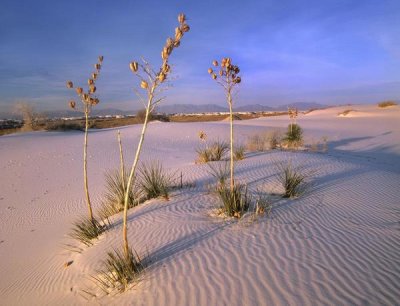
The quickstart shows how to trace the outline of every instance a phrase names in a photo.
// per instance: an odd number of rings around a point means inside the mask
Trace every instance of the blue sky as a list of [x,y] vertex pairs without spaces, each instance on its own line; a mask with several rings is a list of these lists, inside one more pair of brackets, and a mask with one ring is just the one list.
[[0,15],[0,111],[9,109],[17,100],[34,104],[39,109],[66,109],[68,100],[76,97],[64,87],[66,79],[84,85],[99,54],[104,55],[104,65],[97,86],[102,108],[138,109],[140,105],[132,90],[138,82],[129,70],[129,62],[144,56],[157,68],[161,62],[160,53],[166,38],[173,35],[178,13],[186,13],[191,30],[183,39],[180,47],[175,50],[170,60],[174,73],[173,87],[166,92],[167,98],[164,103],[225,104],[223,92],[209,77],[207,70],[213,60],[227,55],[242,69],[242,81],[236,101],[237,105],[258,103],[272,106],[301,101],[317,102],[325,104],[372,103],[387,99],[400,99],[400,0],[332,0],[316,1],[274,0],[246,1],[240,0],[164,1],[128,1],[84,0],[58,1],[2,0]]

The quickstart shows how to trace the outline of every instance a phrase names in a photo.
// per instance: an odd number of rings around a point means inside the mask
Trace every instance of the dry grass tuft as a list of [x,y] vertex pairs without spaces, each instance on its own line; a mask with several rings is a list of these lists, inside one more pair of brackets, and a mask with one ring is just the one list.
[[225,155],[229,150],[229,146],[226,142],[217,140],[210,145],[206,145],[205,147],[197,148],[196,150],[198,157],[197,155],[196,163],[207,163],[211,161],[219,161],[223,159]]
[[398,105],[398,103],[394,101],[389,100],[387,101],[383,101],[379,103],[378,102],[378,107],[383,108],[389,107],[392,106]]

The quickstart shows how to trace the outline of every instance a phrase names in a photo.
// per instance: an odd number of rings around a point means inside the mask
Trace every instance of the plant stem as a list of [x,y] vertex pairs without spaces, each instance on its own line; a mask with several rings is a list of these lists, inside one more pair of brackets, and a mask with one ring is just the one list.
[[127,187],[125,193],[124,203],[123,226],[123,235],[124,249],[124,253],[127,259],[129,256],[129,246],[127,236],[127,216],[128,204],[129,194],[128,190],[131,188],[132,182],[136,169],[138,163],[141,150],[144,139],[146,129],[154,95],[154,91],[157,86],[157,81],[153,82],[153,83],[148,96],[148,103],[146,109],[146,114],[141,133],[139,142],[131,169],[127,184]]
[[233,139],[233,119],[232,100],[231,92],[232,91],[228,90],[228,100],[230,115],[230,149],[231,153],[230,160],[230,191],[233,192],[234,186],[234,162]]
[[123,190],[126,191],[125,188],[125,181],[124,164],[124,160],[122,146],[120,131],[121,130],[118,130],[117,135],[119,145],[120,157],[120,171],[121,179],[123,187]]
[[89,107],[85,102],[85,111],[84,109],[85,115],[85,126],[84,147],[84,153],[83,151],[84,157],[83,155],[84,160],[83,164],[84,168],[84,188],[86,197],[86,201],[88,206],[89,217],[93,224],[94,220],[93,213],[90,199],[88,186],[87,167],[87,148],[88,132],[89,118],[88,120],[89,112]]

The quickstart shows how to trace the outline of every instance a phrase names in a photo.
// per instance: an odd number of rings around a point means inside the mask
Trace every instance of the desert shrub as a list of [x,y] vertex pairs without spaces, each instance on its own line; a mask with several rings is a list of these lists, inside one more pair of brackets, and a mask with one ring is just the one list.
[[284,138],[283,139],[286,143],[289,148],[295,148],[303,144],[303,131],[301,127],[297,124],[289,124],[287,131]]
[[225,163],[210,163],[208,164],[209,168],[208,173],[215,179],[216,179],[217,184],[217,188],[218,188],[225,185],[226,181],[229,176],[229,170],[230,172],[229,166],[227,162],[223,162]]
[[235,184],[232,189],[230,186],[225,185],[218,187],[217,192],[222,203],[222,209],[225,214],[232,217],[240,218],[244,213],[248,211],[251,201],[250,195],[249,195],[247,190],[247,186],[239,184]]
[[107,228],[105,224],[102,224],[94,218],[89,218],[85,217],[73,223],[72,231],[69,235],[70,237],[79,241],[83,243],[87,246],[91,246],[93,243],[93,239],[95,239],[104,232]]
[[143,260],[135,253],[129,248],[128,256],[116,250],[107,253],[107,258],[102,262],[103,268],[98,271],[98,276],[93,277],[97,285],[107,294],[108,294],[115,290],[122,292],[126,291],[129,287],[129,284],[139,280],[139,278],[144,269]]
[[277,130],[272,130],[268,135],[268,137],[269,149],[273,149],[271,150],[278,148],[279,145],[281,141],[281,133]]
[[256,215],[262,215],[265,213],[268,217],[271,213],[272,209],[272,204],[268,197],[267,197],[264,195],[260,194],[257,199],[256,202],[255,207],[255,211]]
[[166,173],[161,163],[157,161],[152,161],[147,163],[143,163],[139,169],[139,186],[141,190],[145,195],[146,199],[156,198],[162,196],[167,199],[169,194],[169,188],[172,184],[172,177]]
[[[102,219],[104,220],[113,215],[120,212],[124,209],[124,199],[126,191],[128,178],[128,173],[124,170],[124,177],[122,177],[120,171],[116,170],[111,171],[105,173],[106,192],[103,199],[99,214]],[[140,193],[135,184],[132,184],[129,191],[128,200],[128,207],[131,208],[137,205],[140,201]]]
[[[142,109],[138,111],[137,110],[136,117],[140,123],[143,123],[145,121],[146,113],[146,109]],[[149,114],[148,121],[150,121],[154,120],[154,116],[153,112],[150,112]]]
[[234,160],[236,161],[239,160],[243,160],[245,157],[245,147],[243,146],[238,146],[234,147],[234,153],[233,151],[234,156]]
[[206,163],[212,161],[220,161],[228,151],[229,150],[229,146],[226,142],[217,140],[219,141],[214,141],[211,145],[197,148],[196,151],[198,155],[196,162],[201,163]]
[[352,109],[347,109],[343,111],[338,113],[338,116],[346,116],[351,112],[355,110]]
[[266,150],[266,138],[263,136],[259,134],[255,134],[255,135],[250,136],[247,141],[246,146],[249,151],[262,151]]
[[378,102],[378,106],[381,108],[385,108],[386,107],[398,105],[398,103],[397,102],[388,100],[389,101],[383,101],[379,103]]
[[283,198],[290,198],[297,197],[301,195],[306,191],[307,185],[306,178],[307,180],[308,175],[304,173],[303,169],[299,167],[294,167],[290,161],[287,165],[281,164],[278,167],[279,172],[278,177],[279,182],[283,185],[284,191]]
[[64,131],[75,130],[84,131],[84,127],[81,124],[72,122],[58,121],[54,121],[56,122],[49,122],[45,124],[44,129],[48,131]]

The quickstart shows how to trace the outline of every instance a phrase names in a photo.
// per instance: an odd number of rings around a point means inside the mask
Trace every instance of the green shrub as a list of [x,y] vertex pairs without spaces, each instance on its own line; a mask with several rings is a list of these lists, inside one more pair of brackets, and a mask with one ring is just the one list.
[[297,124],[289,124],[287,131],[283,140],[284,140],[289,148],[296,148],[302,145],[303,143],[303,131],[301,127]]
[[73,226],[72,231],[69,235],[70,237],[79,241],[83,243],[87,246],[93,245],[93,239],[95,239],[104,232],[108,228],[103,224],[102,224],[94,218],[92,219],[85,217],[75,222]]
[[293,167],[290,162],[286,165],[281,164],[278,168],[279,170],[278,178],[279,182],[283,185],[284,191],[283,198],[290,198],[297,197],[303,194],[306,190],[307,185],[306,180],[308,176],[304,172],[301,168],[297,167],[297,168]]
[[238,184],[235,184],[232,191],[230,187],[225,185],[221,186],[216,190],[222,203],[222,209],[225,214],[229,216],[239,218],[246,212],[247,212],[250,206],[251,200],[250,196],[248,195],[247,186]]
[[196,162],[201,163],[206,163],[212,161],[218,161],[222,160],[225,155],[229,150],[229,146],[226,142],[222,141],[214,141],[210,146],[206,146],[203,148],[197,148],[196,151],[198,155]]
[[141,190],[145,195],[147,199],[156,198],[162,196],[167,199],[169,195],[169,188],[172,184],[172,177],[168,174],[165,171],[161,164],[157,161],[152,161],[147,163],[143,163],[139,169],[139,186]]
[[108,294],[115,290],[122,292],[126,291],[129,287],[129,284],[138,281],[139,277],[143,273],[144,267],[143,261],[136,252],[134,254],[131,248],[127,256],[116,250],[107,253],[107,259],[102,262],[103,267],[99,272],[98,270],[99,275],[93,278],[98,286],[107,294]]

